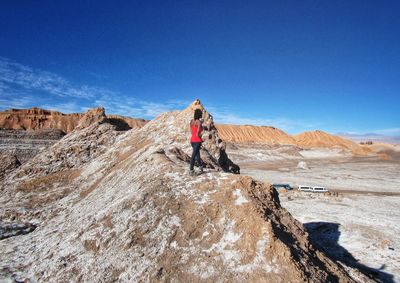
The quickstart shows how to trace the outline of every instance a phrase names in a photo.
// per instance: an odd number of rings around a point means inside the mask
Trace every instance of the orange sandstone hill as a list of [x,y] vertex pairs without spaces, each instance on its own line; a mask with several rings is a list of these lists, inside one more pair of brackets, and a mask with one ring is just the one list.
[[222,139],[232,142],[245,143],[260,143],[275,144],[296,145],[296,140],[291,136],[279,129],[273,127],[265,126],[239,125],[235,125],[217,124],[216,127]]
[[263,126],[239,125],[233,125],[217,124],[216,126],[222,139],[223,139],[229,142],[240,143],[257,143],[275,145],[294,145],[304,149],[317,148],[337,148],[350,151],[356,155],[363,155],[368,154],[371,150],[356,143],[350,140],[321,131],[307,132],[292,136],[279,129],[273,127]]
[[343,138],[338,136],[332,135],[322,131],[316,130],[318,131],[312,131],[306,132],[293,136],[296,142],[299,147],[308,149],[311,148],[336,148],[334,147],[350,150],[354,154],[359,155],[363,155],[371,151],[370,150],[352,141]]
[[[79,113],[65,114],[60,112],[35,108],[29,109],[12,109],[0,112],[0,128],[8,129],[23,130],[57,129],[61,130],[66,133],[69,133],[75,129],[78,125],[80,120],[84,115],[84,113]],[[121,127],[136,128],[142,127],[148,121],[141,119],[137,119],[116,115],[108,115],[107,119]]]

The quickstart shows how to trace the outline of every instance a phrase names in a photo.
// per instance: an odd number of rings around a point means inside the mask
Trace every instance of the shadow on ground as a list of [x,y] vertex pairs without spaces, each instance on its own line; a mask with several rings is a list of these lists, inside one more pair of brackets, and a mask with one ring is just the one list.
[[353,257],[349,251],[348,251],[338,243],[340,235],[339,226],[341,225],[337,223],[321,222],[304,223],[304,227],[309,234],[311,243],[316,248],[324,253],[334,261],[339,261],[348,266],[357,269],[368,277],[377,282],[394,283],[394,276],[383,271],[385,267],[384,263],[379,269],[371,268],[358,262],[358,260]]

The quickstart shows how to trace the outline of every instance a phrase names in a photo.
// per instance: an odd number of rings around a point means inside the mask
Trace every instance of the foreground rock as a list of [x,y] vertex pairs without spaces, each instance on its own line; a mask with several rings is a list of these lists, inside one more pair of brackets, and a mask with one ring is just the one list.
[[[197,101],[186,110],[163,114],[143,127],[120,134],[109,123],[95,123],[86,128],[72,132],[57,143],[14,171],[2,184],[0,219],[4,222],[29,223],[38,227],[29,234],[6,238],[1,241],[0,279],[43,281],[85,281],[108,282],[118,280],[126,282],[147,281],[173,281],[190,282],[194,281],[261,282],[354,282],[351,276],[359,276],[355,271],[343,268],[312,247],[301,224],[280,206],[277,194],[267,185],[245,177],[228,173],[235,165],[225,154],[223,141],[219,138],[211,117]],[[202,155],[209,168],[204,175],[194,177],[189,176],[186,158],[190,153],[188,126],[194,108],[202,108],[207,130]],[[77,148],[66,153],[59,150],[73,148]]]

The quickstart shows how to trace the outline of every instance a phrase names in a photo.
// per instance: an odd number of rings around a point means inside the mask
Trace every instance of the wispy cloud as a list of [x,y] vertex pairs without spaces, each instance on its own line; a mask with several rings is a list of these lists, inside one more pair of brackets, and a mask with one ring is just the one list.
[[[0,98],[0,109],[11,108],[27,108],[32,107],[32,106],[35,102],[35,101],[34,97],[28,96],[21,96],[15,97],[5,96],[1,95]],[[1,107],[2,105],[7,106],[5,107]]]
[[17,86],[29,91],[35,90],[36,91],[42,91],[49,94],[60,97],[91,98],[110,94],[109,90],[103,88],[90,86],[86,85],[76,86],[66,79],[56,74],[38,69],[35,69],[15,62],[6,58],[0,57],[0,90],[4,92],[5,90],[9,91]]
[[162,113],[182,109],[188,106],[190,102],[176,101],[176,100],[163,103],[146,101],[134,98],[128,97],[120,97],[116,98],[110,97],[102,97],[104,98],[95,101],[96,105],[105,107],[108,113],[112,113],[133,117],[152,118]]
[[[101,106],[105,107],[107,112],[109,113],[135,117],[152,118],[164,112],[181,109],[187,106],[190,102],[177,99],[175,100],[169,100],[163,103],[143,100],[135,98],[131,96],[124,95],[112,90],[97,86],[81,85],[74,84],[67,79],[57,74],[31,67],[18,63],[6,58],[0,57],[0,109],[11,108],[26,108],[34,106],[55,110],[67,113],[80,112],[92,107]],[[50,95],[45,102],[35,98],[34,91]],[[57,101],[50,103],[50,101]]]

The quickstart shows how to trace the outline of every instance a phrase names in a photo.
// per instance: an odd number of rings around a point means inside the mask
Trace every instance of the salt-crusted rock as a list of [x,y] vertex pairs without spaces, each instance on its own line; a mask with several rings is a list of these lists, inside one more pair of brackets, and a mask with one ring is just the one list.
[[104,282],[118,281],[123,282],[220,282],[355,282],[341,265],[331,260],[312,246],[302,225],[280,206],[278,195],[271,187],[250,178],[223,172],[218,161],[224,149],[205,109],[203,115],[208,128],[202,154],[216,169],[208,168],[203,175],[193,177],[188,174],[188,156],[191,151],[188,126],[193,113],[193,106],[202,107],[197,101],[186,110],[164,113],[141,128],[120,134],[108,123],[95,123],[81,130],[75,130],[6,177],[1,187],[0,204],[0,220],[9,223],[31,223],[37,228],[28,234],[1,239],[0,281],[79,282],[83,281]]
[[11,154],[0,154],[0,181],[3,180],[4,176],[15,169],[20,166],[20,163],[16,156]]

